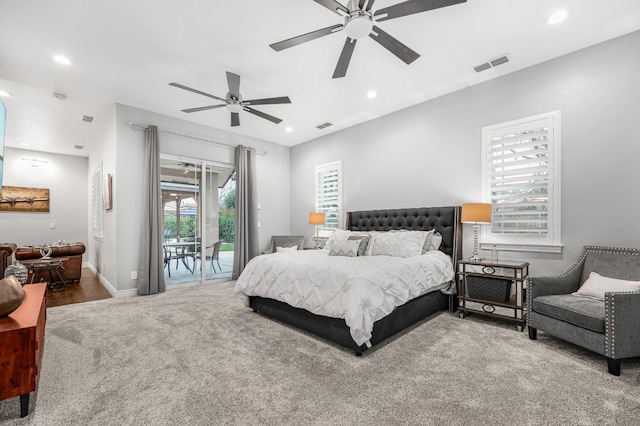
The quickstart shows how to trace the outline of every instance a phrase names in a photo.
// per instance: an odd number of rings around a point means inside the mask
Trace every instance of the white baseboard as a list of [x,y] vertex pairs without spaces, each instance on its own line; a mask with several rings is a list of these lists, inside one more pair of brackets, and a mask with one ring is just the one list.
[[137,296],[137,289],[117,290],[115,288],[103,275],[99,273],[95,267],[90,262],[83,262],[83,266],[86,263],[87,265],[86,267],[90,269],[93,274],[97,277],[99,281],[103,286],[114,298],[129,297]]

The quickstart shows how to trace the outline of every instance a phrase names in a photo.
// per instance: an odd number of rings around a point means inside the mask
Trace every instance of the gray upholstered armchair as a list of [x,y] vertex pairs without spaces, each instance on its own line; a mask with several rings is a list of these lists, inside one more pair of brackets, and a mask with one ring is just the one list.
[[536,340],[538,329],[582,347],[603,355],[607,358],[609,373],[620,376],[620,359],[640,356],[640,290],[607,292],[608,284],[616,280],[602,280],[604,295],[603,300],[593,297],[577,296],[570,294],[577,291],[594,272],[602,276],[619,280],[640,281],[640,249],[634,249],[591,246],[585,246],[578,260],[567,272],[555,277],[529,277],[527,293],[527,320],[530,339]]
[[261,254],[268,254],[276,252],[276,247],[282,247],[287,248],[296,246],[298,250],[304,250],[304,236],[272,236],[270,243],[266,250]]

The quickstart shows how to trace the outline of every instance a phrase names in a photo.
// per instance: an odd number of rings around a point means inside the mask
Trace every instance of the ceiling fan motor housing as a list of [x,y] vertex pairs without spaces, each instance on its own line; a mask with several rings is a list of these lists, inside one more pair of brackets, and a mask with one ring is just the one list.
[[243,111],[242,98],[241,94],[240,96],[239,94],[239,99],[237,99],[231,96],[230,93],[227,93],[226,98],[226,109],[231,112],[236,113]]
[[366,37],[371,33],[373,26],[373,18],[371,12],[360,10],[355,10],[345,17],[345,31],[348,37],[352,39],[360,39]]

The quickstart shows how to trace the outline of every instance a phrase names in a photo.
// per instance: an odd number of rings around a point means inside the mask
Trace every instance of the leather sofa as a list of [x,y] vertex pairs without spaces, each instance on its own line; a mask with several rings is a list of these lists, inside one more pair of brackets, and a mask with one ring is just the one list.
[[13,263],[13,254],[17,248],[16,244],[10,243],[0,243],[0,279],[4,277],[4,272],[7,267]]
[[[59,271],[66,282],[77,281],[81,278],[82,262],[82,256],[86,249],[84,243],[73,243],[69,244],[56,246],[50,246],[51,250],[50,258],[64,257],[68,259],[63,262],[64,270]],[[29,259],[38,259],[42,258],[40,251],[40,246],[28,246],[24,247],[18,247],[15,252],[15,259],[18,261]],[[37,272],[32,282],[50,281],[48,271],[44,270]],[[31,273],[28,278],[28,282],[31,282]]]

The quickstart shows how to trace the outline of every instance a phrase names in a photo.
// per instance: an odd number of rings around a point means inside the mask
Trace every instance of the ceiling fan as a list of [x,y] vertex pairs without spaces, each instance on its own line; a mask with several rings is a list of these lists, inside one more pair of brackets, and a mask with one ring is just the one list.
[[345,30],[347,37],[332,78],[340,78],[345,76],[357,40],[369,36],[408,65],[416,60],[420,55],[375,25],[375,23],[466,2],[468,0],[410,0],[372,12],[371,9],[375,0],[349,0],[347,8],[334,0],[313,0],[317,3],[325,7],[344,18],[344,24],[338,24],[275,43],[270,45],[274,50],[279,51],[334,33]]
[[224,99],[220,97],[213,95],[173,82],[169,85],[195,93],[224,102],[224,104],[212,105],[186,109],[181,112],[190,113],[224,107],[231,112],[231,126],[240,126],[239,112],[245,111],[275,123],[279,123],[283,120],[252,108],[249,106],[259,105],[292,103],[287,96],[281,97],[248,100],[244,100],[239,92],[240,76],[230,72],[226,72],[229,91]]

